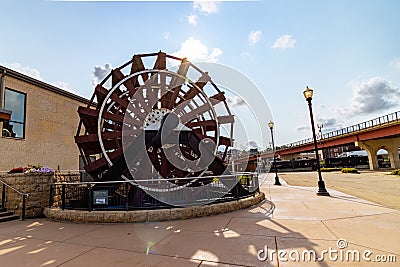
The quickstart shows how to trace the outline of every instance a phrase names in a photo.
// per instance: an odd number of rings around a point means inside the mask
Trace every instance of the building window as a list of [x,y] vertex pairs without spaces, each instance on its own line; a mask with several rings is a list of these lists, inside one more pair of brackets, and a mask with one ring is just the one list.
[[3,126],[2,135],[4,137],[25,138],[25,134],[26,104],[26,94],[6,88],[4,95],[4,109],[12,111],[11,117],[10,121],[3,122]]

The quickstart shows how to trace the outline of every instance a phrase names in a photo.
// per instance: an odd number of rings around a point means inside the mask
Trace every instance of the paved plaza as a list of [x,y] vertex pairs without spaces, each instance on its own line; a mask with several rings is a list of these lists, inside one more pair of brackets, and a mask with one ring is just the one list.
[[[54,222],[43,219],[29,219],[25,221],[13,221],[0,224],[0,266],[86,266],[266,266],[398,266],[400,261],[400,211],[388,208],[329,188],[330,197],[315,196],[316,188],[284,185],[279,187],[273,185],[273,175],[268,175],[261,188],[267,199],[255,207],[224,214],[180,221],[128,224],[79,224]],[[314,261],[314,255],[321,261]],[[379,261],[394,261],[398,262],[380,262]]]

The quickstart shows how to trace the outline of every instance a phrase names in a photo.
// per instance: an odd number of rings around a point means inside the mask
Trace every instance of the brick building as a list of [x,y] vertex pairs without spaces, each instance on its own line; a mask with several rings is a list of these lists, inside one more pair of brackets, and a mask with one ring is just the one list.
[[84,98],[2,66],[0,66],[0,127],[1,131],[0,146],[0,171],[7,171],[15,167],[22,167],[29,164],[38,165],[46,165],[55,169],[59,166],[63,170],[77,170],[79,166],[79,152],[74,140],[79,120],[77,110],[79,105],[87,105],[89,101]]

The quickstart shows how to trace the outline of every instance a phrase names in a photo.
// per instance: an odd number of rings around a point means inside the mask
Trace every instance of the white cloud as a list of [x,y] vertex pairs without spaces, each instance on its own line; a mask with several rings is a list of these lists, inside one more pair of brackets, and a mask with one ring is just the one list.
[[22,64],[18,63],[1,63],[5,66],[11,69],[26,75],[37,80],[51,84],[66,91],[68,91],[74,94],[78,94],[77,92],[69,87],[68,83],[63,81],[49,82],[45,81],[41,75],[39,70],[32,68],[28,66],[23,66]]
[[168,32],[164,32],[163,35],[164,39],[168,40],[170,35],[170,33]]
[[193,8],[196,9],[197,9],[207,14],[218,13],[219,9],[219,7],[218,7],[220,2],[218,1],[194,1],[193,4]]
[[193,25],[197,25],[198,20],[196,19],[198,19],[196,15],[191,15],[187,17],[187,20],[189,24]]
[[255,31],[251,31],[248,36],[248,40],[250,45],[253,45],[259,42],[261,37],[262,32],[261,30],[257,30]]
[[232,107],[238,107],[246,105],[245,101],[240,97],[239,96],[235,96],[231,97],[232,96],[227,96],[226,99],[228,105]]
[[352,103],[348,109],[346,110],[349,115],[360,114],[372,114],[376,112],[383,111],[387,109],[392,107],[399,106],[400,100],[400,90],[398,87],[394,86],[392,82],[386,80],[381,77],[375,77],[368,80],[355,85],[353,89],[353,94]]
[[296,42],[296,40],[292,38],[292,35],[283,35],[279,37],[278,37],[272,47],[272,48],[277,49],[275,48],[282,49],[292,48],[295,46]]
[[97,65],[94,67],[92,83],[93,85],[97,85],[99,83],[111,72],[112,68],[111,64],[107,63],[103,66],[97,66]]
[[191,61],[201,61],[210,62],[214,63],[217,62],[218,57],[222,55],[223,51],[219,48],[214,48],[210,49],[204,44],[200,41],[191,37],[181,43],[181,47],[179,51],[171,54],[178,57],[185,57],[189,59]]
[[253,56],[248,52],[244,52],[240,53],[240,56],[243,60],[250,61],[254,60]]
[[74,94],[79,95],[79,93],[74,90],[70,88],[68,83],[63,81],[57,81],[51,84],[53,84],[53,85],[66,91],[70,92]]
[[251,148],[255,149],[253,148],[261,149],[261,148],[256,141],[252,140],[251,140],[247,142],[247,147]]
[[4,63],[5,66],[11,69],[21,73],[38,80],[44,81],[44,80],[41,76],[39,70],[27,66],[23,66],[19,63]]
[[389,64],[390,67],[396,70],[400,70],[400,58],[396,58],[392,60]]
[[299,126],[295,129],[298,131],[306,131],[307,130],[308,131],[312,128],[310,126],[302,125],[303,126]]
[[327,128],[334,127],[337,125],[337,121],[336,118],[332,117],[326,118],[318,117],[317,120],[317,124],[322,124],[323,126],[323,128]]
[[[315,125],[315,130],[317,135],[319,132],[318,124],[322,124],[323,125],[322,129],[322,133],[326,133],[337,129],[341,127],[342,125],[336,118],[332,117],[326,118],[322,117],[318,117],[316,120]],[[296,128],[297,131],[303,132],[307,132],[311,131],[311,127],[312,126],[304,124],[306,125],[301,125]]]
[[58,81],[54,83],[53,84],[53,85],[60,88],[68,91],[69,90],[70,90],[68,83],[67,83],[63,81]]

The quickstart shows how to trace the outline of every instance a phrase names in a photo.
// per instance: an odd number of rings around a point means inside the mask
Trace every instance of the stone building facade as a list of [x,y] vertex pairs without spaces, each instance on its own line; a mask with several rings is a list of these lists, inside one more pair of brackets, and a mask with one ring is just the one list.
[[0,109],[4,112],[12,111],[10,120],[0,121],[0,128],[2,132],[0,139],[0,172],[9,170],[16,167],[23,167],[29,164],[36,165],[48,166],[54,169],[69,170],[79,170],[79,151],[74,141],[79,121],[79,117],[77,112],[78,106],[88,105],[89,100],[4,67],[0,65]]

